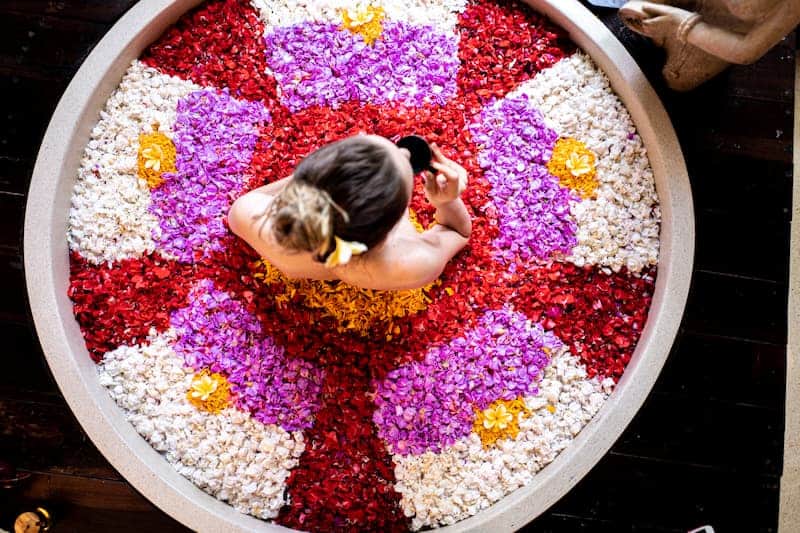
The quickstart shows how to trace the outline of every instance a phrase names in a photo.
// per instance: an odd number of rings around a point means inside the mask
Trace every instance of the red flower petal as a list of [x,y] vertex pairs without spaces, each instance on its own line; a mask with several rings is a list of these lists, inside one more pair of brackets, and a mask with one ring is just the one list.
[[238,98],[261,101],[271,110],[278,106],[275,79],[267,75],[266,46],[263,36],[264,27],[256,12],[247,0],[212,0],[185,15],[142,55],[141,59],[145,64],[169,74],[193,81],[203,86],[230,89],[232,95]]

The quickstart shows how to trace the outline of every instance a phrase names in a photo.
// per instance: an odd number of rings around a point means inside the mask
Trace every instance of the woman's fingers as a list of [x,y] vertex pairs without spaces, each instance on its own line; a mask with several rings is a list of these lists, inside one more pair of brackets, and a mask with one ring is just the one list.
[[459,176],[457,171],[450,166],[439,162],[433,161],[431,164],[431,166],[442,174],[444,174],[447,179],[458,179]]
[[466,189],[467,183],[467,172],[462,166],[449,159],[444,156],[438,146],[432,142],[431,147],[434,158],[431,163],[431,167],[437,171],[436,182],[440,190],[444,190],[449,182],[457,189],[459,195]]
[[431,173],[424,173],[424,185],[425,189],[431,193],[436,193],[442,190],[446,187],[447,182],[447,178],[442,174],[438,172],[435,176]]
[[434,142],[431,147],[434,158],[439,162],[446,165],[451,166],[455,163],[445,156],[443,154],[438,146]]

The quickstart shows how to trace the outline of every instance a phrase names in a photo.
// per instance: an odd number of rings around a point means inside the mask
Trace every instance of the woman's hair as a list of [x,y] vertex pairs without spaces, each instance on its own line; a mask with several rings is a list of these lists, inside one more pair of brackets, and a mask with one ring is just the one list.
[[311,153],[299,163],[287,185],[271,204],[268,213],[275,239],[282,246],[291,250],[312,252],[317,261],[323,262],[334,249],[334,235],[344,240],[360,242],[371,248],[383,241],[405,211],[409,201],[409,194],[398,167],[387,148],[364,136],[354,136],[325,146]]

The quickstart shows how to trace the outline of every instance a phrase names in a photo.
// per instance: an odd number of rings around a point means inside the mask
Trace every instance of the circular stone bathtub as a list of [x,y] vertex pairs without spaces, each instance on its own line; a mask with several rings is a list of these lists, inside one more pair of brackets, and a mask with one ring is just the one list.
[[[192,529],[207,531],[276,531],[288,529],[244,515],[199,489],[181,475],[137,433],[100,383],[75,317],[67,289],[69,285],[69,250],[65,236],[76,169],[99,112],[132,60],[184,13],[199,3],[195,0],[150,0],[135,5],[100,42],[78,72],[59,103],[40,149],[28,198],[25,227],[25,263],[27,286],[36,327],[50,367],[67,401],[93,442],[123,476],[157,506]],[[513,492],[490,507],[443,530],[513,531],[532,520],[569,491],[609,449],[641,406],[663,366],[679,326],[688,292],[693,259],[694,227],[690,187],[680,148],[665,110],[636,64],[612,34],[576,0],[528,0],[530,5],[567,31],[570,37],[604,71],[627,108],[646,147],[653,171],[662,214],[658,273],[649,316],[633,356],[612,394],[570,445],[536,475],[529,484]]]

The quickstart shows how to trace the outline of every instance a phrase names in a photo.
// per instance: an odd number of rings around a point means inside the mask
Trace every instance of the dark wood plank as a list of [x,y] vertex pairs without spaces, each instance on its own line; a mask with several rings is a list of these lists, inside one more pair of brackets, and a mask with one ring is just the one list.
[[751,157],[693,154],[686,158],[693,172],[692,183],[697,228],[696,265],[698,269],[760,278],[785,283],[788,275],[788,241],[790,217],[792,176],[790,168],[783,162],[771,162]]
[[736,212],[730,209],[715,209],[703,208],[696,211],[696,241],[702,244],[696,248],[696,266],[698,270],[758,278],[779,283],[785,288],[788,278],[789,222],[788,213],[780,211],[769,216],[760,216],[763,210],[755,205],[753,209]]
[[108,25],[73,19],[68,19],[38,14],[10,13],[0,17],[0,35],[4,35],[0,42],[0,65],[6,66],[25,65],[51,68],[72,71],[83,61],[93,47],[108,30]]
[[639,455],[669,463],[680,463],[688,465],[700,465],[713,470],[760,476],[780,476],[782,465],[781,459],[783,414],[781,410],[726,403],[709,399],[693,398],[653,393],[614,447],[614,451],[631,455]]
[[[17,160],[34,160],[52,114],[70,78],[62,77],[60,81],[30,79],[22,76],[0,75],[0,92],[6,96],[0,100],[0,117],[3,117],[4,126],[0,131],[0,156]],[[26,192],[31,174],[27,173],[1,176],[7,180],[14,180],[12,192]]]
[[[769,161],[778,161],[789,164],[792,158],[792,107],[791,103],[739,97],[726,92],[724,86],[728,73],[688,94],[670,93],[665,96],[665,103],[670,111],[670,116],[680,139],[682,148],[688,161],[720,155],[746,156]],[[696,180],[701,176],[690,173]]]
[[15,398],[0,396],[0,457],[21,469],[46,474],[65,474],[109,480],[121,480],[120,476],[99,452],[87,437],[62,398],[57,395],[24,393],[17,391]]
[[786,366],[785,347],[776,345],[738,341],[729,339],[691,334],[684,334],[679,337],[655,387],[655,391],[669,397],[679,397],[700,403],[710,400],[738,405],[761,407],[777,410],[782,410],[785,393],[785,376]]
[[58,394],[57,388],[47,365],[34,329],[32,325],[0,322],[0,337],[3,341],[5,360],[4,372],[0,372],[0,397],[18,397],[20,392],[33,392]]
[[[33,170],[34,162],[32,158],[24,158],[4,156],[0,156],[0,192],[26,195],[28,191]],[[1,137],[5,133],[0,133]]]
[[777,345],[784,345],[786,341],[786,318],[787,290],[785,285],[767,281],[746,279],[734,276],[719,275],[705,272],[695,272],[685,314],[684,325],[687,332],[771,343]]
[[[90,532],[141,533],[145,531],[151,531],[157,533],[183,533],[191,531],[151,505],[150,509],[133,511],[116,509],[112,510],[83,507],[67,503],[46,504],[53,517],[53,527],[50,531],[54,533],[85,533]],[[10,509],[7,513],[0,515],[4,520],[0,521],[0,528],[13,529],[13,517],[22,512],[33,510],[42,501],[20,500],[14,504],[6,506]]]
[[24,225],[25,197],[19,194],[0,192],[0,256],[12,257],[15,259],[22,255],[22,229]]
[[50,512],[53,519],[53,532],[122,531],[133,533],[150,530],[161,532],[184,532],[188,530],[162,512],[124,481],[103,480],[65,474],[47,473],[34,473],[16,489],[4,491],[4,496],[0,501],[0,528],[12,530],[13,520],[19,513],[32,510],[41,504]]
[[137,0],[83,0],[78,2],[63,0],[5,0],[0,6],[0,13],[4,16],[10,14],[26,14],[36,16],[53,16],[68,19],[75,19],[105,23],[113,23],[131,7],[135,4]]
[[126,482],[83,477],[74,475],[49,473],[45,474],[34,472],[29,480],[27,480],[22,488],[22,496],[30,500],[47,501],[84,507],[110,510],[127,511],[151,511],[153,507]]
[[8,322],[23,325],[29,324],[31,319],[23,270],[23,261],[21,256],[0,256],[0,292],[3,296],[0,300],[0,322]]
[[716,471],[695,466],[664,462],[612,452],[603,459],[573,490],[554,506],[548,514],[565,514],[625,524],[623,531],[656,531],[660,528],[686,531],[709,523],[719,532],[733,532],[764,533],[777,531],[778,495],[778,479]]
[[583,516],[558,513],[549,513],[537,519],[532,523],[525,526],[518,531],[522,533],[563,533],[567,532],[598,533],[646,532],[651,533],[686,533],[684,529],[666,528],[651,524],[641,527],[626,521],[617,521],[590,519]]

